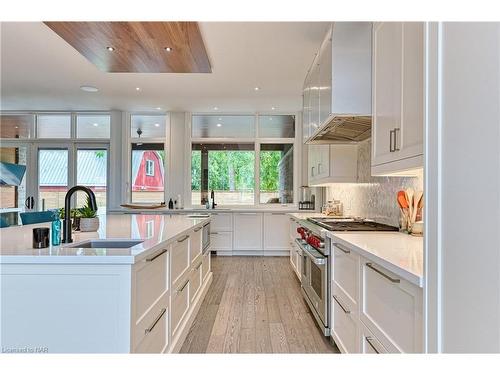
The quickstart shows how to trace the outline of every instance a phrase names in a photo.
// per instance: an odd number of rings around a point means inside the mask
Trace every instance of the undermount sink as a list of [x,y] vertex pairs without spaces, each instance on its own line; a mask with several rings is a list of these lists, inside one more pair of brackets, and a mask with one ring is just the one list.
[[115,239],[111,240],[89,240],[75,244],[67,246],[65,247],[74,248],[130,248],[143,242],[142,240],[118,240]]

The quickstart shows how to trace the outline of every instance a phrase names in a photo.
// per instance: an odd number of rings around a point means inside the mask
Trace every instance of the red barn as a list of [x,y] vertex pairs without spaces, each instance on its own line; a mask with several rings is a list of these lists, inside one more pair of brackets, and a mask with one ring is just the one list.
[[133,182],[132,191],[163,191],[164,187],[164,164],[162,159],[158,152],[149,150],[141,151],[134,150],[132,160],[132,180]]

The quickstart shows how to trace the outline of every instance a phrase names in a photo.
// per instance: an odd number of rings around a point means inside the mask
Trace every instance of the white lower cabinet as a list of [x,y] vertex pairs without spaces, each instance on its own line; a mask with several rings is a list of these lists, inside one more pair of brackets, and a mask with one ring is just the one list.
[[197,296],[201,286],[202,278],[202,264],[203,262],[201,258],[197,265],[195,265],[191,272],[190,279],[190,302],[192,303]]
[[264,250],[265,252],[276,251],[287,251],[289,248],[289,217],[284,213],[263,213],[263,219],[264,227],[263,234]]
[[387,351],[380,342],[366,326],[360,321],[359,327],[360,331],[360,339],[359,346],[361,350],[361,353],[366,354],[383,354],[387,353]]
[[344,353],[423,353],[423,333],[422,306],[423,293],[422,289],[405,280],[377,264],[366,259],[346,245],[333,243],[331,298],[331,306],[332,336],[340,350]]
[[136,353],[163,353],[166,351],[169,344],[169,313],[168,298],[164,298],[149,310],[147,314],[136,324],[134,333],[136,345],[133,351]]
[[244,254],[253,255],[251,254],[262,255],[263,244],[262,243],[262,233],[263,217],[262,213],[248,212],[243,213],[234,213],[234,227],[233,252],[241,252]]
[[357,311],[354,306],[350,303],[349,299],[345,297],[341,291],[336,288],[332,292],[332,333],[331,333],[338,347],[342,353],[359,353],[358,338],[358,328],[359,316]]
[[382,267],[365,259],[361,259],[362,284],[361,288],[362,294],[360,310],[360,319],[390,352],[419,353],[423,351],[422,289],[408,282]]
[[178,286],[173,288],[171,300],[172,300],[171,312],[171,316],[172,336],[173,338],[178,332],[178,330],[181,325],[183,319],[189,308],[190,302],[189,293],[190,287],[190,283],[189,279],[182,283]]

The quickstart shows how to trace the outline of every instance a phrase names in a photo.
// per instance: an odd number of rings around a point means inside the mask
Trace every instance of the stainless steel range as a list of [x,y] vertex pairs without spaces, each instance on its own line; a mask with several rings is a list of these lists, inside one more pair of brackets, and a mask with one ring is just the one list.
[[300,235],[296,242],[302,252],[302,269],[301,282],[302,292],[307,303],[317,322],[325,336],[329,336],[331,327],[330,320],[330,297],[331,263],[329,258],[331,253],[330,241],[325,239],[324,230],[333,231],[398,231],[398,228],[372,221],[356,218],[335,218],[320,217],[316,218],[312,218],[302,221],[302,226],[296,230]]

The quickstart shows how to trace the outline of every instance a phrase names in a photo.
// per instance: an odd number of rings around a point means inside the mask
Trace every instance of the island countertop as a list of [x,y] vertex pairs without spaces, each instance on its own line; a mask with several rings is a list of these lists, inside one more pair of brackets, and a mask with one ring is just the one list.
[[[185,215],[118,215],[108,214],[100,216],[100,226],[98,232],[73,232],[73,244],[63,244],[42,249],[33,249],[32,244],[32,229],[36,227],[50,227],[50,223],[44,223],[4,228],[0,229],[0,264],[120,264],[133,264],[161,249],[174,240],[186,234],[195,227],[203,225],[210,221],[209,217],[191,218]],[[144,242],[129,248],[82,248],[77,245],[88,240],[96,239],[140,240]]]

